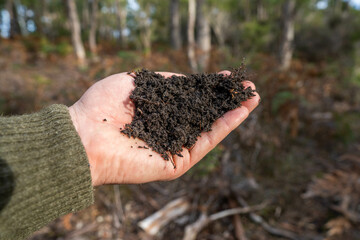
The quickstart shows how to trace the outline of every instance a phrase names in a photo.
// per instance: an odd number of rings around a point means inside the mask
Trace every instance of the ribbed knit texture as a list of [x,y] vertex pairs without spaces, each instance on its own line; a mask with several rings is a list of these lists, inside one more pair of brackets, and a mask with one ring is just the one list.
[[60,216],[82,209],[93,203],[93,191],[89,166],[85,150],[71,120],[67,107],[62,105],[52,105],[37,113],[26,115],[10,117],[0,117],[0,239],[13,240],[24,239],[34,232]]

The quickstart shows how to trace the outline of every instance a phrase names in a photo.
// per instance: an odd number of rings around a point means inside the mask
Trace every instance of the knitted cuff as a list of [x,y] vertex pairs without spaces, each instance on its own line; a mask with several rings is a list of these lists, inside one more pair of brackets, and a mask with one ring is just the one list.
[[10,117],[0,117],[0,177],[0,193],[0,239],[23,239],[35,231],[62,215],[82,209],[93,203],[93,191],[89,166],[85,150],[74,127],[67,107],[62,105],[52,105],[37,113],[26,115]]

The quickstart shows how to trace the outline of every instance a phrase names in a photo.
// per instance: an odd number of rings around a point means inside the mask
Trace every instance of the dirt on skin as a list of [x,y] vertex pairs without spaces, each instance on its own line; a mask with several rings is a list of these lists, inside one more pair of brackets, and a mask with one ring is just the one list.
[[222,74],[214,73],[206,73],[194,74],[186,76],[174,76],[167,78],[161,75],[145,69],[135,72],[135,88],[130,97],[135,106],[135,112],[131,124],[126,124],[124,129],[120,131],[129,137],[138,138],[144,141],[154,151],[158,153],[166,160],[172,160],[171,155],[177,155],[182,157],[181,152],[183,147],[190,149],[195,143],[201,132],[211,131],[211,127],[213,123],[227,112],[241,106],[241,103],[254,96],[254,91],[250,87],[246,88],[243,85],[243,81],[247,79],[245,67],[242,66],[237,69],[232,70],[231,75],[226,76]]

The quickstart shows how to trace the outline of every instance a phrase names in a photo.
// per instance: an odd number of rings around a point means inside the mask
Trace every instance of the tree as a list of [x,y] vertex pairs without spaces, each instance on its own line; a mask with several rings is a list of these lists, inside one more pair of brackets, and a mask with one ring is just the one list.
[[17,14],[16,7],[13,0],[7,0],[6,4],[6,8],[10,16],[10,26],[9,37],[12,38],[17,35],[20,34],[20,26],[17,19]]
[[127,14],[126,7],[125,7],[121,4],[121,0],[116,0],[116,11],[118,24],[119,36],[119,44],[123,49],[126,45],[126,39],[124,35],[124,30],[126,27],[126,16]]
[[171,0],[170,9],[170,26],[171,44],[172,46],[175,50],[179,50],[181,47],[182,43],[181,30],[180,19],[179,0]]
[[280,70],[285,71],[289,69],[291,63],[293,52],[294,30],[295,9],[296,1],[294,0],[286,0],[283,6],[282,18],[283,26],[282,36],[280,50]]
[[151,48],[152,26],[153,22],[151,18],[151,16],[150,9],[152,4],[150,1],[144,0],[139,2],[141,8],[140,12],[138,12],[137,18],[139,33],[141,43],[143,51],[145,55],[145,56],[149,56],[151,53]]
[[211,39],[210,24],[206,7],[207,0],[197,0],[197,34],[197,46],[199,50],[199,51],[197,58],[198,62],[198,67],[201,72],[206,71],[207,69],[210,57],[211,43]]
[[268,16],[267,15],[267,11],[265,7],[264,6],[263,0],[257,0],[257,20],[261,22],[266,21]]
[[81,31],[77,10],[76,5],[74,0],[66,0],[68,12],[68,16],[70,25],[72,40],[73,47],[77,57],[81,65],[85,64],[85,60],[86,56],[83,44],[81,37]]
[[194,35],[195,27],[196,7],[196,1],[194,0],[188,0],[188,25],[187,30],[188,46],[187,53],[189,60],[190,66],[193,72],[197,72],[198,71],[198,67],[195,54],[195,39]]
[[89,39],[89,43],[90,51],[94,54],[96,54],[97,50],[96,39],[97,21],[98,11],[98,0],[92,0],[91,5],[91,11],[90,24]]

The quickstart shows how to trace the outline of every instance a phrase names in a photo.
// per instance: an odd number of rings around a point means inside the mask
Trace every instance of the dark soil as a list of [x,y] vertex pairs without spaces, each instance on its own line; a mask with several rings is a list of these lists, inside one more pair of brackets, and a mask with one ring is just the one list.
[[190,149],[194,144],[202,132],[211,131],[212,124],[230,110],[240,107],[242,102],[255,95],[250,87],[245,88],[242,81],[247,80],[245,66],[233,70],[230,76],[214,73],[207,74],[203,73],[186,76],[173,76],[169,78],[165,78],[161,75],[147,70],[142,70],[135,73],[135,88],[130,97],[135,105],[135,114],[131,124],[127,124],[122,132],[128,136],[141,139],[147,143],[150,148],[161,155],[166,160],[172,160],[171,155],[177,155],[183,157],[180,153],[183,147]]

